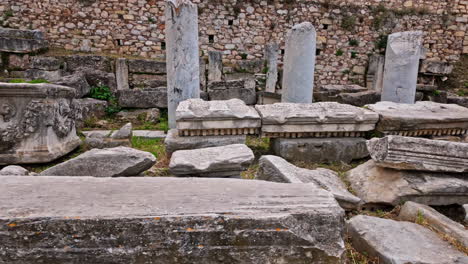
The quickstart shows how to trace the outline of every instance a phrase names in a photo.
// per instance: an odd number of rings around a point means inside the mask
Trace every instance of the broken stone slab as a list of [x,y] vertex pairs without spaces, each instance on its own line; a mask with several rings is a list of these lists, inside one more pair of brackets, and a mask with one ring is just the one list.
[[134,130],[133,132],[133,136],[136,137],[150,139],[165,139],[166,137],[166,133],[163,131],[144,130]]
[[445,62],[429,60],[422,60],[422,61],[419,72],[431,75],[448,75],[453,72],[453,68],[454,66],[449,63]]
[[121,111],[116,114],[117,118],[121,120],[129,122],[140,122],[142,121],[154,123],[159,123],[159,120],[161,116],[161,111],[157,108],[151,108],[147,109],[137,109],[126,111]]
[[166,62],[151,60],[133,59],[129,59],[128,62],[128,69],[129,73],[146,74],[165,74],[167,73],[166,66]]
[[183,137],[179,136],[179,132],[175,129],[168,130],[168,132],[164,142],[165,143],[166,151],[169,155],[176,151],[181,150],[199,149],[203,148],[223,146],[235,144],[246,144],[246,135],[242,135],[206,136],[201,136]]
[[347,210],[353,210],[359,207],[361,199],[355,196],[348,191],[346,185],[342,182],[337,173],[331,170],[320,168],[313,170],[305,169],[297,167],[283,159],[283,158],[271,155],[261,156],[259,163],[259,169],[255,177],[256,180],[261,180],[286,183],[311,183],[316,185],[319,187],[331,192],[337,200],[341,207]]
[[416,89],[419,66],[419,62],[421,57],[421,51],[423,40],[423,32],[419,31],[408,31],[406,32],[399,32],[389,35],[387,44],[383,80],[382,97],[382,101],[388,101],[397,103],[414,104],[415,100]]
[[54,57],[46,56],[34,56],[32,57],[31,58],[31,62],[30,66],[32,69],[36,69],[48,71],[55,71],[60,69],[63,63],[60,59]]
[[0,170],[0,176],[27,176],[30,174],[29,171],[24,168],[20,166],[14,165],[9,165]]
[[468,144],[447,141],[408,137],[396,136],[387,136],[383,138],[373,138],[366,143],[371,156],[378,166],[404,170],[432,171],[437,172],[468,172]]
[[33,80],[42,79],[42,80],[46,80],[49,82],[55,83],[61,79],[63,75],[62,70],[47,71],[43,70],[33,69],[27,69],[24,74],[25,78]]
[[33,263],[40,259],[48,263],[64,263],[70,260],[70,253],[76,263],[132,263],[137,259],[144,262],[173,264],[180,263],[277,263],[285,261],[289,263],[323,263],[338,264],[344,262],[345,248],[342,235],[344,231],[344,212],[329,192],[314,188],[307,184],[284,184],[261,181],[250,181],[230,179],[173,178],[153,177],[125,178],[61,177],[3,177],[0,186],[1,207],[0,214],[0,239],[2,260],[11,263]]
[[119,106],[126,108],[167,108],[167,89],[164,87],[154,89],[140,89],[118,90],[117,94]]
[[140,74],[132,74],[129,79],[129,87],[133,89],[137,88],[140,89],[154,89],[160,87],[167,87],[167,76],[165,75],[160,75]]
[[405,203],[402,207],[398,216],[399,219],[405,221],[415,222],[419,224],[427,224],[438,231],[450,237],[455,239],[459,242],[465,247],[468,247],[468,232],[463,225],[460,224],[441,214],[434,209],[426,205],[415,203],[410,201]]
[[72,72],[79,71],[84,68],[89,69],[92,71],[98,71],[110,73],[112,70],[113,59],[109,57],[104,56],[92,55],[73,55],[69,56],[64,56],[63,58],[65,62],[66,68],[67,71]]
[[0,165],[38,163],[44,163],[49,162],[67,154],[77,147],[81,142],[76,133],[75,123],[76,119],[76,110],[72,101],[75,95],[75,89],[46,83],[40,84],[14,83],[0,83]]
[[468,98],[467,96],[463,97],[455,95],[448,95],[447,99],[447,103],[452,104],[456,104],[461,106],[466,107],[468,108]]
[[239,178],[241,172],[247,169],[254,160],[254,156],[253,151],[244,144],[233,144],[231,145],[189,150],[180,150],[173,153],[171,159],[169,166],[170,172],[177,176],[208,177],[232,177]]
[[375,91],[362,91],[364,92],[352,93],[344,93],[337,95],[337,102],[344,104],[349,104],[355,106],[361,107],[369,104],[373,104],[379,102],[381,97],[381,94]]
[[378,114],[368,110],[349,105],[340,104],[335,102],[321,102],[310,104],[280,103],[266,105],[256,105],[255,107],[262,118],[262,135],[268,137],[280,137],[282,138],[289,137],[358,137],[369,131],[373,130],[378,120]]
[[45,170],[38,175],[43,176],[83,176],[106,177],[135,176],[139,175],[146,170],[152,167],[156,162],[156,158],[150,153],[126,147],[115,147],[117,148],[97,149],[92,149],[74,158]]
[[110,136],[111,138],[116,139],[130,139],[132,136],[132,124],[130,123],[128,123],[126,124],[118,130],[113,132]]
[[463,205],[463,206],[465,213],[465,218],[464,222],[467,223],[468,223],[468,204],[467,204]]
[[208,95],[211,101],[218,100],[240,99],[248,105],[254,105],[257,101],[255,87],[255,80],[251,79],[236,79],[238,80],[233,80],[212,82],[208,84]]
[[459,135],[466,134],[468,130],[468,108],[451,104],[443,104],[426,101],[411,105],[388,102],[381,102],[374,104],[365,106],[380,115],[380,120],[377,125],[376,129],[386,135],[417,136],[433,135],[437,136],[446,135]]
[[0,51],[4,52],[19,53],[35,53],[44,50],[48,48],[48,43],[44,37],[44,35],[41,31],[37,30],[25,30],[5,28],[0,27]]
[[115,92],[117,89],[117,83],[116,78],[114,73],[111,73],[104,71],[97,70],[93,68],[81,68],[74,72],[80,72],[84,74],[86,76],[86,80],[91,87],[94,87],[105,86],[109,87],[111,91]]
[[58,80],[54,82],[56,84],[65,86],[73,88],[76,90],[76,98],[82,98],[89,94],[91,88],[87,81],[86,76],[83,72],[76,72],[74,74],[62,77]]
[[264,55],[266,63],[267,71],[266,76],[266,80],[265,91],[271,93],[275,93],[278,80],[278,67],[279,45],[276,43],[271,43],[266,45],[265,46],[265,53]]
[[281,95],[276,93],[272,93],[263,91],[257,93],[257,104],[262,105],[269,104],[280,103],[281,101]]
[[367,88],[368,88],[375,91],[380,94],[382,90],[385,60],[385,56],[377,54],[375,54],[370,56],[369,60],[369,64],[366,77],[367,81]]
[[352,244],[356,250],[373,258],[379,258],[379,263],[390,264],[404,264],[411,263],[438,264],[443,263],[450,264],[467,263],[468,257],[451,246],[448,242],[444,241],[432,231],[414,223],[384,219],[376,217],[362,215],[358,215],[350,219],[347,223],[348,234],[351,238]]
[[312,103],[313,97],[314,76],[316,53],[316,31],[313,25],[309,22],[305,22],[293,26],[286,36],[286,44],[283,70],[282,95],[282,102],[287,103]]
[[391,205],[395,206],[406,201],[411,201],[429,205],[443,205],[458,204],[462,205],[468,203],[468,175],[464,174],[457,174],[426,172],[396,170],[377,166],[373,160],[370,160],[365,163],[347,172],[346,177],[357,196],[363,200],[367,207]]
[[222,67],[223,69],[222,60],[222,52],[218,51],[209,51],[208,54],[208,62],[209,60],[208,67],[208,83],[213,82],[218,82],[222,80]]
[[117,58],[115,62],[115,70],[116,80],[117,90],[121,90],[130,89],[129,84],[129,71],[127,63],[127,59],[123,58]]
[[107,133],[103,133],[99,131],[92,131],[86,134],[85,144],[90,148],[99,148],[97,149],[120,147],[118,146],[132,147],[131,139],[133,134],[132,127],[132,123],[128,123],[116,131],[110,131]]
[[348,137],[349,138],[275,138],[271,139],[271,146],[275,154],[290,161],[300,161],[318,163],[327,163],[340,162],[349,163],[353,160],[356,160],[368,157],[369,153],[366,146],[366,139],[357,137],[353,138]]
[[337,95],[343,93],[355,93],[367,91],[367,88],[357,85],[321,85],[319,91],[324,92],[325,92],[331,96],[333,95]]
[[176,113],[177,127],[180,136],[206,136],[256,134],[261,125],[261,121],[260,117],[253,107],[247,106],[241,99],[233,99],[221,101],[206,101],[199,99],[190,99],[180,103]]

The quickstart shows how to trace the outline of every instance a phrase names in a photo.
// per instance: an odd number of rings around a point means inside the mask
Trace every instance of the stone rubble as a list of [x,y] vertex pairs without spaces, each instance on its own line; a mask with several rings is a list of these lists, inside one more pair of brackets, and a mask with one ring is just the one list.
[[457,204],[462,205],[468,203],[468,174],[462,174],[439,173],[431,172],[406,171],[380,167],[371,159],[365,163],[347,172],[345,176],[350,183],[357,196],[361,198],[367,207],[391,205],[396,206],[405,201],[411,201],[428,205],[446,205]]
[[47,169],[40,173],[39,176],[82,176],[105,177],[140,176],[139,175],[153,166],[156,162],[156,158],[150,153],[126,147],[114,147],[116,148],[98,149],[92,149],[76,157]]
[[379,258],[379,263],[388,264],[402,264],[413,263],[436,264],[459,264],[468,262],[468,257],[451,246],[448,242],[444,241],[431,231],[417,224],[373,217],[371,216],[359,215],[350,219],[347,223],[348,234],[351,238],[353,247],[360,252],[366,252],[370,258]]
[[421,136],[432,135],[436,136],[447,135],[462,135],[467,133],[468,129],[468,108],[451,104],[443,104],[426,101],[422,102],[417,102],[413,105],[388,102],[380,102],[376,104],[368,105],[365,107],[380,115],[380,119],[377,125],[376,130],[387,135],[414,136]]
[[402,170],[411,170],[441,172],[457,172],[459,173],[468,172],[468,144],[438,140],[397,136],[387,136],[383,138],[373,138],[367,142],[368,149],[372,158],[378,166],[392,168]]
[[[398,219],[404,221],[415,222],[419,224],[427,224],[436,230],[450,237],[455,239],[459,242],[465,247],[468,247],[468,232],[464,226],[441,214],[429,206],[412,202],[406,202],[402,207],[398,216]],[[424,223],[419,223],[420,220]]]
[[175,151],[172,155],[169,166],[169,171],[176,176],[195,177],[240,178],[240,173],[248,168],[254,160],[254,152],[244,144],[233,144],[226,146],[187,150],[183,150]]
[[325,263],[336,264],[343,263],[345,256],[345,247],[342,235],[344,231],[344,213],[330,193],[307,184],[283,184],[260,181],[250,181],[231,179],[217,179],[144,177],[138,178],[48,177],[3,177],[0,186],[1,207],[0,216],[0,253],[3,261],[10,263],[34,263],[40,258],[49,263],[62,263],[70,261],[70,253],[76,263],[131,263],[137,261],[172,264],[181,263],[296,263]]
[[347,210],[351,210],[358,209],[361,199],[355,196],[348,191],[346,186],[340,179],[337,173],[331,170],[320,168],[313,170],[305,169],[297,167],[280,157],[269,155],[261,157],[259,161],[259,169],[255,177],[256,180],[261,180],[286,183],[303,183],[314,184],[318,187],[331,192],[337,200],[341,207]]
[[256,134],[258,129],[261,125],[260,117],[253,107],[247,106],[244,102],[239,99],[234,99],[222,101],[204,101],[200,99],[190,99],[180,103],[176,113],[177,124],[176,125],[180,136],[204,136]]

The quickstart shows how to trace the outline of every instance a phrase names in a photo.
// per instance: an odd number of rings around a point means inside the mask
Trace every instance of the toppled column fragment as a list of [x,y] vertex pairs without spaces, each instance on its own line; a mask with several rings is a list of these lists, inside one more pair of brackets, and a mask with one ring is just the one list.
[[388,101],[397,103],[414,104],[415,100],[417,80],[419,67],[419,62],[421,58],[421,51],[423,39],[423,33],[420,31],[409,31],[405,32],[400,32],[389,35],[387,44],[383,79],[382,98],[381,96],[382,101]]
[[198,264],[233,263],[325,263],[336,264],[343,263],[345,250],[342,235],[344,231],[344,212],[329,192],[311,187],[306,184],[283,184],[260,181],[250,181],[230,179],[170,178],[149,177],[131,178],[53,177],[22,177],[3,177],[0,186],[0,198],[2,210],[0,210],[0,255],[5,263],[36,263],[39,258],[46,263],[67,263],[72,258],[75,263],[133,263],[137,260],[142,263],[164,263],[169,264],[192,263]]
[[243,144],[235,144],[231,145],[190,150],[180,150],[173,153],[169,166],[170,172],[177,176],[198,177],[215,177],[219,178],[228,177],[239,178],[241,172],[247,169],[254,160],[254,155],[252,150]]
[[367,105],[366,107],[380,115],[380,120],[377,125],[376,129],[386,135],[415,136],[421,136],[432,135],[436,136],[447,135],[462,135],[467,133],[468,129],[468,108],[453,104],[443,104],[427,101],[423,101],[412,105],[406,104],[401,104],[389,102],[380,102],[376,104]]
[[262,135],[268,137],[294,138],[309,137],[358,137],[369,131],[373,130],[378,120],[378,114],[365,109],[333,102],[322,102],[310,104],[280,103],[265,105],[255,105],[262,118]]
[[468,172],[468,144],[447,141],[408,137],[396,136],[387,136],[383,138],[373,138],[367,142],[368,149],[371,156],[378,166],[392,168],[402,170],[413,170],[443,172]]
[[282,95],[282,102],[289,103],[312,103],[313,98],[314,75],[316,51],[316,30],[310,22],[304,22],[293,27],[288,33],[286,40],[286,45],[283,72]]
[[357,209],[360,203],[361,199],[355,196],[348,191],[345,184],[340,179],[337,173],[327,169],[319,168],[315,170],[310,170],[297,167],[280,157],[269,155],[261,157],[259,162],[260,167],[254,179],[276,182],[291,183],[307,183],[314,184],[319,187],[331,192],[337,200],[342,208],[352,210]]
[[75,121],[79,113],[72,101],[75,96],[75,89],[67,87],[49,84],[0,83],[0,165],[36,163],[44,163],[52,161],[70,152],[82,142],[76,134]]
[[176,123],[175,113],[179,103],[187,99],[200,97],[200,85],[198,35],[198,9],[196,5],[187,0],[166,0],[165,15],[166,22],[165,27],[166,44],[167,48],[166,52],[167,78],[168,108],[169,128],[176,128]]
[[410,263],[439,264],[455,264],[468,262],[468,257],[464,254],[458,251],[447,242],[442,240],[438,235],[422,226],[410,222],[398,221],[363,215],[359,215],[350,219],[347,223],[347,229],[352,242],[353,247],[359,252],[368,254],[370,257],[379,259],[379,263],[388,264],[406,264]]
[[255,109],[246,105],[242,100],[234,99],[223,101],[204,101],[200,99],[191,99],[180,103],[176,113],[177,123],[177,127],[180,136],[199,136],[222,135],[233,135],[254,134],[258,134],[258,129],[261,125],[261,120],[259,115]]

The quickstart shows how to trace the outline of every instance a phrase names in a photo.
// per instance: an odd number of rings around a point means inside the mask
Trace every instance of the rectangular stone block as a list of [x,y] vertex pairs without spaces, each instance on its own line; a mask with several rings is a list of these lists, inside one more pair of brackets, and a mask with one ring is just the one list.
[[254,156],[253,151],[244,144],[233,144],[225,146],[204,148],[189,150],[180,150],[173,153],[169,166],[170,172],[177,176],[194,177],[214,177],[221,178],[228,177],[239,178],[241,172],[247,169],[254,160]]
[[319,163],[328,162],[343,162],[348,163],[354,160],[361,159],[367,157],[369,154],[366,147],[366,139],[357,137],[353,138],[295,138],[275,138],[271,140],[272,148],[275,154],[284,158],[290,161],[299,161]]
[[256,134],[261,124],[260,117],[253,107],[247,106],[244,102],[239,99],[234,99],[222,101],[204,101],[200,99],[190,99],[180,103],[176,112],[177,128],[180,136],[194,136],[229,135]]
[[198,149],[202,148],[222,146],[234,144],[245,144],[247,136],[243,135],[204,136],[180,137],[177,129],[172,129],[168,131],[167,136],[165,140],[166,152],[170,154],[176,151],[181,150]]
[[166,66],[166,62],[163,62],[151,60],[133,59],[129,59],[128,62],[128,67],[129,73],[146,74],[165,74],[167,73]]
[[322,102],[310,104],[280,103],[269,105],[259,105],[255,106],[262,118],[262,135],[268,137],[354,137],[361,136],[364,132],[373,130],[378,120],[378,115],[371,111],[349,105],[346,105],[333,102]]
[[376,104],[368,105],[365,107],[380,115],[380,120],[377,125],[376,129],[386,135],[415,136],[436,135],[434,136],[449,135],[464,135],[468,130],[468,108],[452,104],[443,104],[427,101],[422,101],[412,105],[389,102],[380,102]]
[[44,163],[49,162],[68,153],[77,147],[81,142],[76,133],[75,125],[76,113],[72,100],[75,95],[75,90],[67,87],[49,84],[0,83],[0,165],[32,163]]
[[167,108],[167,89],[163,88],[159,88],[157,89],[138,89],[118,90],[117,94],[119,106],[126,108]]
[[165,178],[102,178],[80,177],[17,177],[5,176],[0,187],[0,254],[6,263],[71,263],[160,263],[171,264],[188,263],[213,264],[222,262],[229,263],[343,263],[345,250],[343,238],[344,226],[344,213],[329,192],[311,187],[306,184],[287,184],[229,179]]
[[4,52],[19,53],[31,53],[40,51],[48,48],[48,42],[46,41],[42,32],[37,30],[24,30],[4,28],[0,28],[0,51]]
[[208,93],[210,100],[219,100],[240,99],[248,105],[253,105],[257,102],[255,87],[255,80],[249,79],[243,79],[239,80],[233,80],[212,82],[208,84]]
[[366,143],[371,156],[378,166],[392,168],[402,170],[412,170],[442,172],[468,172],[468,144],[447,141],[408,137],[396,136],[389,136],[382,138],[373,138]]

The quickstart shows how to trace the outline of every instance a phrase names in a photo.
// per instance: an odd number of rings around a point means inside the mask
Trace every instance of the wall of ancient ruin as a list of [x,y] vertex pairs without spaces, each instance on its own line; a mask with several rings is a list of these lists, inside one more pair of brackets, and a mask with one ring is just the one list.
[[[449,62],[457,61],[462,53],[468,53],[468,1],[464,0],[323,0],[319,1],[305,0],[195,0],[199,5],[200,46],[206,56],[208,50],[223,50],[225,63],[233,63],[245,60],[262,59],[265,43],[276,41],[284,48],[284,38],[288,29],[294,24],[304,21],[311,21],[316,27],[319,40],[316,73],[316,83],[363,83],[368,56],[379,51],[376,46],[385,44],[382,37],[392,32],[410,30],[421,30],[425,32],[426,58]],[[156,58],[164,57],[164,2],[159,0],[4,0],[0,2],[1,22],[6,27],[29,29],[39,29],[45,32],[47,37],[52,45],[66,50],[108,53]]]

